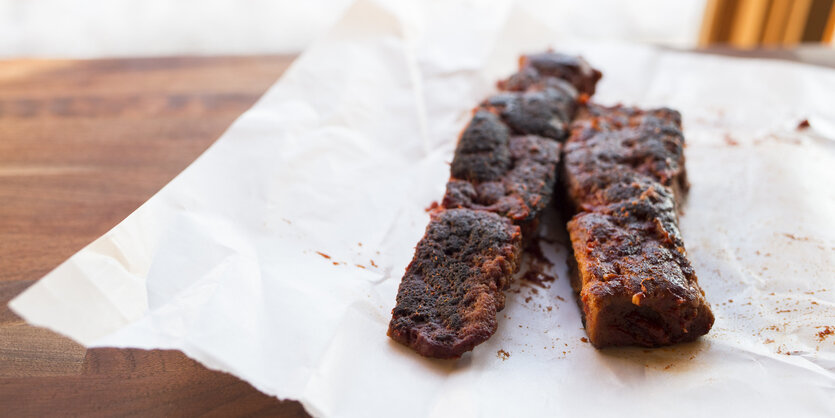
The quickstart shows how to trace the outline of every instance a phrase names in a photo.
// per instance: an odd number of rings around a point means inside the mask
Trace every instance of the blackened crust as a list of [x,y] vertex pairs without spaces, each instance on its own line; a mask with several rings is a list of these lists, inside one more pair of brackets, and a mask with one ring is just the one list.
[[531,134],[545,137],[560,141],[565,140],[568,134],[568,127],[574,117],[577,106],[578,95],[573,86],[563,80],[553,79],[551,83],[540,88],[523,91],[508,91],[495,94],[482,103],[482,107],[500,115],[502,119],[515,134],[526,135]]
[[466,208],[490,211],[502,215],[521,227],[523,235],[527,238],[533,231],[542,212],[551,200],[557,175],[557,167],[560,156],[561,145],[553,140],[535,136],[519,136],[511,138],[508,147],[508,152],[511,157],[511,169],[492,182],[475,182],[452,178],[448,183],[442,206],[449,208]]
[[587,61],[580,57],[551,52],[526,55],[520,58],[519,72],[498,84],[501,90],[523,91],[540,85],[550,83],[549,79],[561,79],[570,83],[581,93],[591,96],[595,91],[596,85],[602,76],[601,72],[591,67]]
[[479,182],[497,180],[511,167],[511,158],[509,148],[510,132],[497,116],[487,111],[482,110],[475,113],[471,121],[462,133],[457,146],[451,168],[452,177],[472,181]]

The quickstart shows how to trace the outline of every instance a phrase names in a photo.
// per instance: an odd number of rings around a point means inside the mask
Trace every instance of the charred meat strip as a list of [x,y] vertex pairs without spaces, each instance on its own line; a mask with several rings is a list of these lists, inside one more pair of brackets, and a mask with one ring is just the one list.
[[516,268],[521,250],[521,236],[519,227],[515,226],[506,218],[488,211],[464,209],[446,209],[432,214],[430,223],[401,282],[389,330],[390,337],[427,357],[455,358],[488,339],[497,329],[496,313],[504,308],[505,298],[503,290]]
[[575,259],[572,284],[578,294],[588,338],[597,347],[632,345],[652,347],[691,341],[708,332],[714,319],[686,253],[678,226],[677,201],[687,191],[680,117],[677,112],[667,109],[644,111],[633,108],[618,107],[606,108],[591,104],[574,123],[571,136],[565,145],[563,179],[567,195],[577,213],[567,224]]
[[401,282],[388,333],[395,340],[428,357],[456,358],[490,337],[496,331],[496,313],[504,307],[504,289],[518,268],[517,260],[524,243],[534,235],[540,215],[551,199],[556,181],[562,141],[567,137],[569,124],[577,109],[578,90],[587,95],[592,92],[600,74],[581,59],[552,53],[524,57],[520,62],[520,72],[498,85],[506,90],[488,99],[477,108],[472,119],[460,136],[451,167],[451,175],[442,204],[432,215],[431,221]]

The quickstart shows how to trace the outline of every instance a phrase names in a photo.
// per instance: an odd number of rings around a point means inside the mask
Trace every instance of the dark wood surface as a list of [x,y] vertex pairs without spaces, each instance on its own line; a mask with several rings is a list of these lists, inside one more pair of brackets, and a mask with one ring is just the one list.
[[92,416],[134,415],[153,416],[242,416],[261,415],[294,417],[307,416],[298,402],[282,402],[258,392],[248,384],[228,374],[208,370],[178,351],[105,349],[86,350],[65,337],[26,324],[5,306],[9,300],[77,251],[117,224],[180,172],[201,153],[282,74],[293,58],[288,56],[263,57],[122,59],[81,61],[31,60],[0,61],[0,416],[34,416],[57,415]]
[[[220,416],[307,416],[298,402],[282,402],[257,392],[252,386],[227,374],[210,371],[176,351],[107,349],[86,350],[65,337],[26,324],[5,306],[8,301],[67,258],[117,224],[195,159],[281,75],[293,58],[286,56],[256,57],[168,58],[77,61],[41,60],[0,61],[0,416],[42,416],[47,415],[108,416],[114,415],[173,416],[213,415]],[[798,61],[825,66],[835,66],[835,54],[830,48],[812,47],[793,50],[741,51],[718,48],[711,53]]]

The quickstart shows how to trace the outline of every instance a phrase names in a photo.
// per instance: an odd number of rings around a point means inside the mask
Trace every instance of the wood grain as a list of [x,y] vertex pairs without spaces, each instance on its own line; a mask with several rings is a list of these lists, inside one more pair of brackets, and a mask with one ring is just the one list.
[[115,415],[188,416],[205,414],[220,416],[307,416],[298,402],[282,402],[258,392],[248,384],[227,374],[208,370],[177,351],[101,349],[86,350],[70,340],[46,330],[27,325],[5,307],[8,301],[57,265],[121,221],[195,159],[281,75],[293,56],[255,57],[167,58],[75,61],[49,60],[0,61],[0,416],[111,416]]

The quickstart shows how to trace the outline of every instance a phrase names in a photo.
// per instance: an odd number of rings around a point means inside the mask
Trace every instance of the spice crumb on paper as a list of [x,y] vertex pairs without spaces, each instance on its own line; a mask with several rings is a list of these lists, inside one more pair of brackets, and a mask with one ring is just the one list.
[[733,138],[730,134],[726,134],[723,139],[724,139],[724,142],[729,146],[739,146],[739,142]]
[[825,341],[828,336],[835,334],[835,327],[825,326],[821,327],[817,327],[819,328],[823,328],[823,330],[817,333],[818,338],[821,342]]

